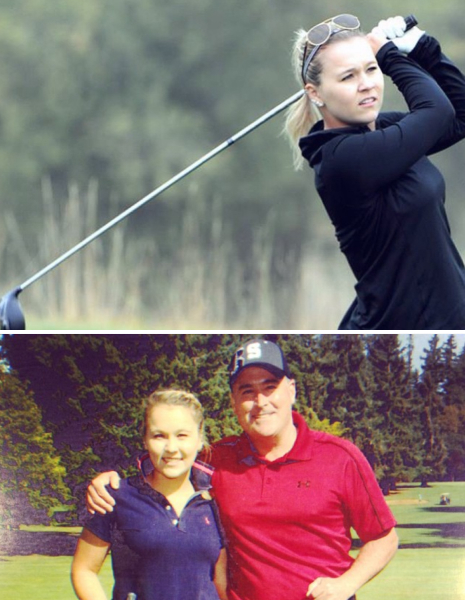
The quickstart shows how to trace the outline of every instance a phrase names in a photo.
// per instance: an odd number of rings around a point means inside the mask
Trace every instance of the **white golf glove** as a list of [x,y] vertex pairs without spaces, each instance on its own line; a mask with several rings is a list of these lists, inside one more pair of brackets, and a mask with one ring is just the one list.
[[379,22],[377,28],[383,33],[385,37],[393,42],[398,48],[402,52],[406,54],[410,53],[415,47],[417,43],[425,31],[421,30],[416,26],[406,32],[405,33],[406,25],[404,18],[400,16],[396,16]]

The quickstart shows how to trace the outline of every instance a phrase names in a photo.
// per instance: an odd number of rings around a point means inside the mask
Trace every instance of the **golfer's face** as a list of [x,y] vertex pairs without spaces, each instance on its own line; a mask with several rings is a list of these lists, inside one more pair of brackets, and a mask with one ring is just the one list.
[[352,125],[367,125],[372,129],[382,105],[384,89],[384,78],[369,43],[364,37],[356,37],[327,46],[321,51],[320,58],[323,69],[321,79],[321,84],[317,90],[313,89],[313,95],[323,102],[324,107],[322,111],[326,128],[341,127]]
[[259,367],[248,367],[241,372],[234,384],[232,390],[232,405],[239,422],[245,432],[249,434],[252,439],[275,437],[279,436],[285,429],[292,426],[292,406],[295,400],[295,382],[285,377],[280,379],[266,370]]

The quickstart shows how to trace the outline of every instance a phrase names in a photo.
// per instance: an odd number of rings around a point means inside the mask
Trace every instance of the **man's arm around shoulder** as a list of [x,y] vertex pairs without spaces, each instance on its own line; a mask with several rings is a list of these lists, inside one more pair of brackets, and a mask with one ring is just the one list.
[[108,512],[112,512],[115,504],[115,500],[109,493],[105,487],[109,485],[114,489],[118,489],[120,484],[120,477],[117,472],[113,471],[102,473],[95,477],[87,488],[86,501],[87,511],[92,514],[98,513],[103,514]]

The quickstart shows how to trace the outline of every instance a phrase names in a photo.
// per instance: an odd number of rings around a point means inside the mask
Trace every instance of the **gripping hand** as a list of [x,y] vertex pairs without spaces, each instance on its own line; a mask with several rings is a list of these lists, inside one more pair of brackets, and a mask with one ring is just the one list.
[[394,43],[402,53],[409,54],[415,47],[419,40],[425,32],[416,26],[406,31],[406,23],[404,18],[400,16],[396,16],[379,22],[377,27],[381,30],[385,37]]

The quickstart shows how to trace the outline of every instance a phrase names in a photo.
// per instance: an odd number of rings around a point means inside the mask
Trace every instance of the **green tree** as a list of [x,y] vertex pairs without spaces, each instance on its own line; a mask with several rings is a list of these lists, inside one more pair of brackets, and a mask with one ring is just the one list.
[[337,362],[336,354],[331,352],[328,347],[337,345],[339,336],[299,335],[281,335],[276,338],[288,360],[295,380],[297,389],[296,410],[306,418],[308,424],[312,429],[331,433],[337,436],[351,436],[350,423],[346,420],[347,412],[344,408],[344,398],[338,396],[336,404],[332,407],[329,397],[333,391],[331,376]]
[[373,417],[372,443],[377,459],[379,473],[383,489],[388,490],[399,480],[412,480],[417,475],[418,463],[418,454],[412,451],[420,442],[418,431],[420,412],[416,398],[415,375],[412,371],[409,356],[405,357],[398,335],[394,334],[375,334],[366,337],[368,359],[372,376],[372,390],[375,413]]
[[[114,467],[124,471],[135,464],[135,459],[140,450],[140,438],[138,430],[140,422],[140,402],[150,389],[157,386],[159,377],[157,373],[149,373],[146,368],[147,337],[134,338],[131,345],[123,336],[61,335],[39,336],[14,336],[3,340],[4,352],[11,364],[18,366],[18,372],[24,380],[29,379],[36,390],[37,400],[44,405],[47,421],[55,431],[55,441],[67,470],[66,481],[72,491],[79,510],[83,510],[83,494],[90,476],[96,472]],[[131,348],[131,360],[125,355]]]
[[66,470],[53,444],[52,435],[46,431],[42,423],[42,414],[34,399],[32,392],[4,365],[0,370],[0,428],[2,432],[0,458],[0,520],[10,526],[35,522],[38,517],[47,523],[54,510],[61,507],[63,503],[70,502],[70,492],[65,482]]
[[226,363],[232,351],[239,344],[240,336],[190,335],[25,335],[8,337],[3,340],[3,354],[17,369],[23,379],[30,380],[45,411],[48,421],[56,431],[56,442],[68,471],[67,482],[82,506],[83,493],[90,476],[97,471],[114,468],[126,474],[135,472],[136,458],[141,452],[140,428],[141,422],[141,401],[154,389],[172,387],[189,389],[198,395],[206,410],[208,435],[211,441],[238,431],[238,427],[229,404]]
[[451,336],[444,346],[445,378],[443,386],[444,409],[439,421],[440,427],[443,433],[448,456],[446,462],[446,478],[452,480],[465,480],[465,442],[463,434],[465,427],[465,353],[464,348],[458,356],[457,354],[455,338]]
[[434,334],[431,339],[423,357],[423,370],[418,384],[418,388],[421,412],[421,427],[422,441],[420,475],[422,485],[426,486],[432,479],[442,478],[445,474],[447,454],[447,449],[443,432],[441,427],[440,420],[444,413],[444,377],[445,373],[443,355],[438,336]]

